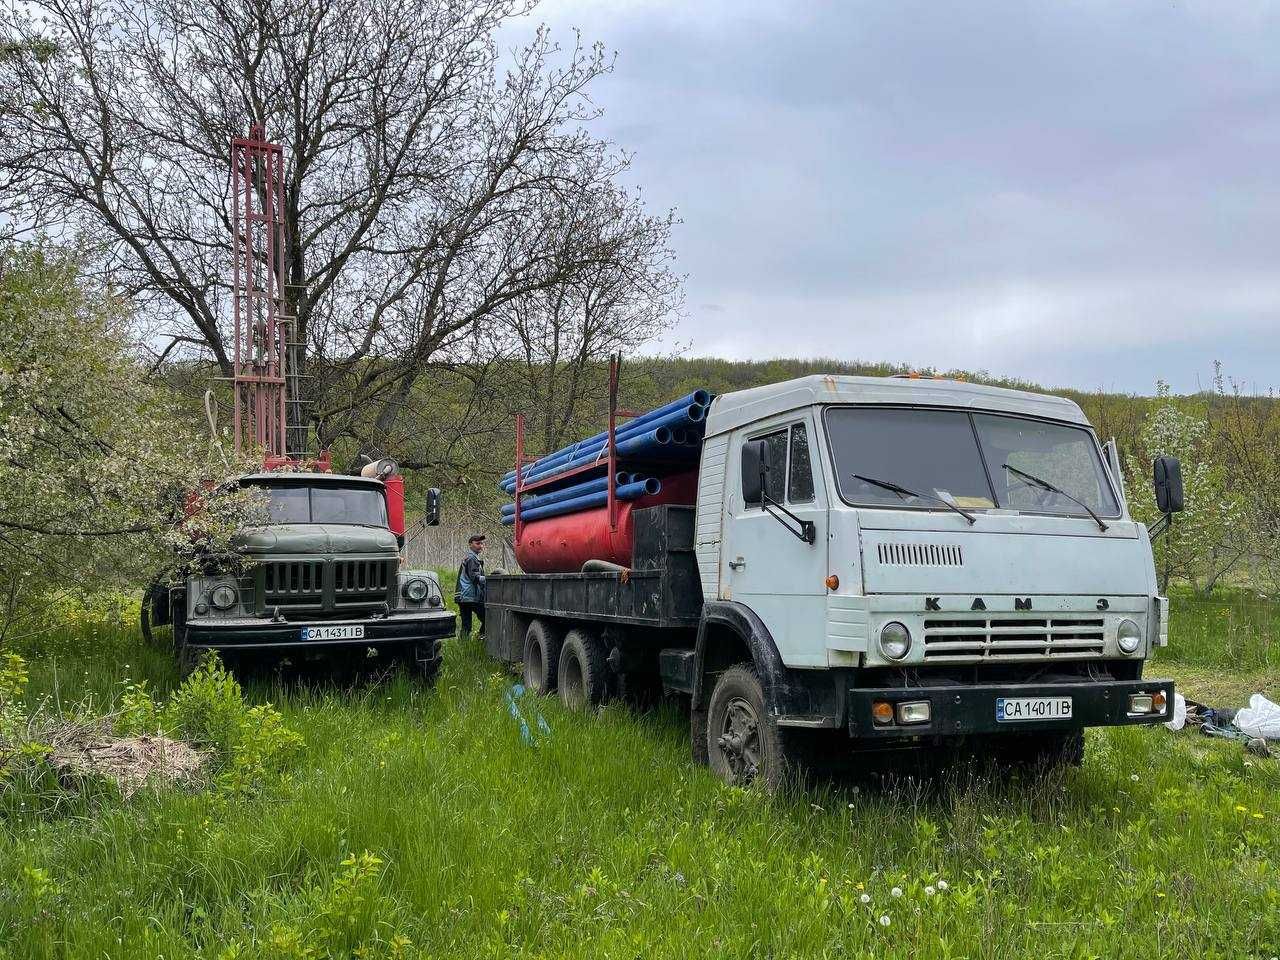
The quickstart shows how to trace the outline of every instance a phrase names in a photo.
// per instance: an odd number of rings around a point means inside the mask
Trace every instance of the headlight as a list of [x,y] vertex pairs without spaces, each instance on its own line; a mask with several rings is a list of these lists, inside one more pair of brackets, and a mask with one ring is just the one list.
[[883,627],[879,638],[879,647],[882,654],[887,658],[895,661],[904,659],[910,651],[911,645],[911,638],[908,628],[900,622],[890,622]]
[[407,581],[402,588],[402,595],[411,602],[420,603],[427,598],[429,591],[428,583],[424,580],[419,578],[415,578]]
[[1118,626],[1117,639],[1120,650],[1127,654],[1133,654],[1138,651],[1142,641],[1142,630],[1135,621],[1128,619],[1123,619]]
[[220,583],[212,589],[209,599],[214,608],[221,611],[225,611],[235,606],[238,602],[238,592],[235,586],[227,583]]

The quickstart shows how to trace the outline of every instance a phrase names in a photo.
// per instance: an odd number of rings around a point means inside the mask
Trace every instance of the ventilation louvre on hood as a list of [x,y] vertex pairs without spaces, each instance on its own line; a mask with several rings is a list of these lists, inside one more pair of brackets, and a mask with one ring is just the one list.
[[928,566],[963,566],[963,556],[961,546],[951,544],[915,543],[878,543],[877,548],[879,564],[886,565]]

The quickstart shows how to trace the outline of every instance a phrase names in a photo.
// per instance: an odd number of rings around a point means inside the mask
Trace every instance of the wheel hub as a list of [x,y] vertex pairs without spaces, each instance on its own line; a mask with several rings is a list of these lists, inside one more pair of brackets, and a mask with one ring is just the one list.
[[759,718],[753,706],[745,699],[738,697],[733,699],[727,704],[721,731],[717,743],[736,781],[741,783],[751,781],[758,772],[760,760]]

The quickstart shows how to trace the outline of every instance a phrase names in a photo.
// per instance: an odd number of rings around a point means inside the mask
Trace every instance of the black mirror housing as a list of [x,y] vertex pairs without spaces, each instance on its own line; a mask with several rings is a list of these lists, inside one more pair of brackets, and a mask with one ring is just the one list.
[[741,452],[741,478],[744,503],[748,505],[759,505],[763,503],[764,477],[768,469],[766,445],[763,440],[744,441]]
[[424,516],[424,521],[427,526],[438,526],[441,518],[441,490],[436,487],[427,489]]
[[1184,497],[1182,476],[1180,462],[1177,458],[1169,456],[1160,456],[1153,461],[1153,481],[1157,507],[1161,514],[1170,514],[1184,511]]

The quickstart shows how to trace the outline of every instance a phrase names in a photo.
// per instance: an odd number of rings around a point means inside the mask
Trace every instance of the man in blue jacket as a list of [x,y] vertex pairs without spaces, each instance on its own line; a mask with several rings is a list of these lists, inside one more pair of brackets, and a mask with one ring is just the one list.
[[460,638],[468,638],[470,634],[473,614],[479,619],[480,628],[476,639],[482,639],[484,634],[485,612],[484,606],[485,596],[485,586],[484,563],[480,556],[486,537],[482,534],[474,534],[468,540],[469,552],[459,567],[457,599],[460,612]]

